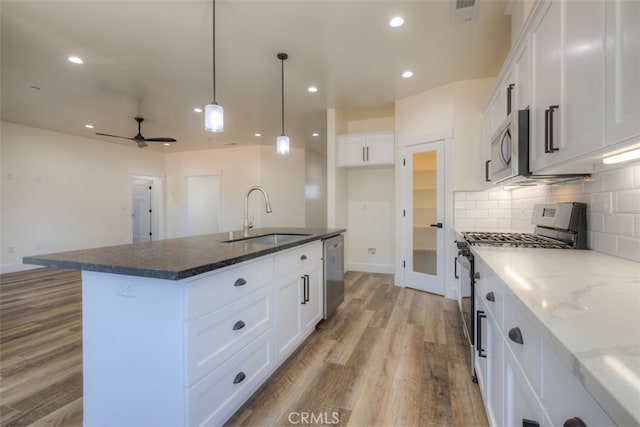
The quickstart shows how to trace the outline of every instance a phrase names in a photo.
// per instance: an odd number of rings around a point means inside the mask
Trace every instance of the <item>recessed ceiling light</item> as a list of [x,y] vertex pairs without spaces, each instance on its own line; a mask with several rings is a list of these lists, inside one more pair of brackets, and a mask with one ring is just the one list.
[[70,56],[67,58],[69,62],[71,62],[75,64],[83,64],[84,62],[81,57],[75,56]]
[[171,144],[167,142],[163,143],[164,146],[170,146]]
[[307,91],[311,93],[316,93],[318,90],[318,88],[314,86],[309,86],[311,87],[308,87]]
[[91,124],[85,124],[84,127],[89,129],[93,129],[95,127]]
[[263,135],[261,133],[257,132],[255,134],[256,137],[260,137]]
[[315,132],[311,135],[315,137],[319,136],[319,133],[318,132]]
[[404,24],[404,20],[402,17],[398,16],[394,17],[389,21],[389,26],[394,27],[398,27],[403,25]]
[[204,111],[200,108],[197,107],[192,110],[197,113],[201,113]]
[[230,143],[226,143],[223,145],[228,146],[235,146],[238,144],[235,142],[228,142]]
[[410,78],[414,75],[412,71],[406,70],[408,71],[403,72],[402,75],[403,78]]

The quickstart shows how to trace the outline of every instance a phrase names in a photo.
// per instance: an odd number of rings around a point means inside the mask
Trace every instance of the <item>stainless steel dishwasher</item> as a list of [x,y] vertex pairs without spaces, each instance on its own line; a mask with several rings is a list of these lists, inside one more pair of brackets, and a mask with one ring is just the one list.
[[344,247],[343,234],[323,240],[324,270],[324,302],[323,319],[327,319],[335,312],[338,307],[344,300]]

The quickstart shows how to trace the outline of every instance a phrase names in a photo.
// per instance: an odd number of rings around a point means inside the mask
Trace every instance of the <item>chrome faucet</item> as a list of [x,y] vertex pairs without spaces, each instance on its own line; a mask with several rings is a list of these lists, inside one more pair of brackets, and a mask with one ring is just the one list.
[[266,191],[263,187],[259,186],[253,186],[246,192],[244,200],[244,210],[243,233],[244,237],[248,237],[249,229],[253,227],[253,223],[249,220],[248,209],[248,203],[249,195],[255,190],[262,192],[265,200],[265,207],[267,213],[271,213],[272,209],[270,204],[268,195]]

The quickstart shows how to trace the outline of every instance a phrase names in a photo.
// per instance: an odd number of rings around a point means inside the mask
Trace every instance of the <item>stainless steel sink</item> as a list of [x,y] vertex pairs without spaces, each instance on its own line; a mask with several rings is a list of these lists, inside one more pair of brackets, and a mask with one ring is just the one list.
[[269,245],[282,243],[308,236],[311,234],[288,233],[274,233],[272,234],[264,235],[252,237],[244,237],[236,239],[228,240],[224,241],[224,243],[231,243],[238,242],[256,244],[260,244]]

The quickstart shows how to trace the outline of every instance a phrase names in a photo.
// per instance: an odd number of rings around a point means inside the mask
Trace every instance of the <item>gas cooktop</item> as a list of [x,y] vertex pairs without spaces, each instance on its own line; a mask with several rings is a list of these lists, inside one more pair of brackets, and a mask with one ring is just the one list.
[[549,248],[560,249],[571,248],[570,244],[564,241],[554,239],[547,237],[534,234],[522,233],[494,232],[462,232],[464,238],[469,245],[482,246],[507,246],[533,248]]

